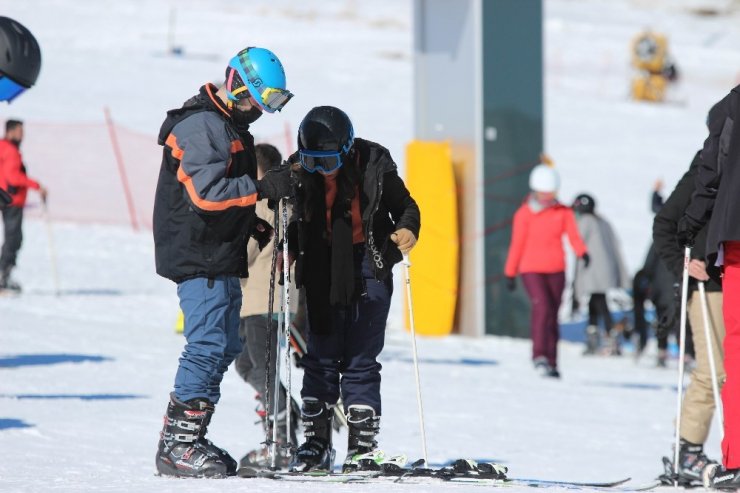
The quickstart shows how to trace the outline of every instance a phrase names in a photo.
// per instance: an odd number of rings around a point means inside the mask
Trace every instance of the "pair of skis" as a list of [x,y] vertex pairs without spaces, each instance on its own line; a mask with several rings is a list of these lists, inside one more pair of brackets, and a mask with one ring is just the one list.
[[376,458],[365,461],[363,470],[344,473],[336,473],[327,471],[287,472],[262,469],[241,468],[237,474],[244,478],[259,478],[291,482],[368,483],[396,483],[419,484],[441,482],[486,485],[498,487],[508,487],[520,486],[544,488],[551,487],[576,490],[633,491],[646,491],[661,485],[660,481],[630,487],[624,485],[632,479],[626,478],[615,481],[599,482],[586,482],[564,481],[524,478],[510,478],[506,476],[507,468],[499,464],[491,463],[481,463],[468,459],[455,460],[451,465],[439,468],[423,467],[425,461],[421,459],[406,467],[406,456],[384,457],[382,453]]

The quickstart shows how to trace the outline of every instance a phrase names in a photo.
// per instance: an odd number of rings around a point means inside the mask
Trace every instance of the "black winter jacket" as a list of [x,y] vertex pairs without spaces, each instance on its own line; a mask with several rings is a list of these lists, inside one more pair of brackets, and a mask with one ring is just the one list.
[[[379,144],[356,137],[352,149],[358,153],[358,159],[361,176],[359,184],[361,214],[366,253],[372,260],[375,279],[381,281],[388,278],[394,265],[402,260],[402,254],[389,236],[396,230],[402,228],[409,229],[418,239],[420,228],[420,210],[397,172],[397,168],[388,150]],[[311,237],[310,226],[306,220],[303,184],[298,188],[297,202],[291,227],[290,244],[297,245],[296,255],[296,282],[298,286],[305,286],[318,276],[330,276],[330,272],[322,272],[318,263],[306,258],[311,249],[308,243]],[[312,307],[309,299],[309,326],[314,330],[327,325],[328,293],[310,293],[313,300],[321,299],[320,303],[314,302]],[[298,157],[295,155],[290,158],[291,163],[297,161]]]
[[690,203],[685,212],[685,219],[695,233],[709,222],[706,245],[707,271],[715,278],[719,277],[719,271],[715,265],[721,243],[728,241],[740,241],[740,163],[740,124],[734,124],[740,117],[740,86],[736,86],[726,97],[711,109],[708,119],[709,135],[705,141],[701,156],[701,163],[696,175],[694,192]]
[[231,121],[228,110],[215,95],[216,87],[208,83],[181,108],[169,111],[160,131],[158,143],[164,147],[154,206],[153,227],[157,274],[177,282],[198,277],[215,277],[221,275],[247,277],[246,246],[257,200],[256,175],[256,160],[252,135],[245,129],[240,135]]
[[[678,245],[676,237],[677,225],[691,199],[695,185],[695,177],[701,163],[701,151],[698,151],[693,159],[689,169],[680,180],[673,191],[654,218],[653,229],[653,240],[658,253],[665,264],[678,279],[682,278],[684,255],[682,250]],[[708,229],[705,225],[697,234],[695,247],[691,251],[692,258],[704,260],[705,256],[707,233]],[[711,291],[721,291],[721,284],[711,279],[706,284],[706,290]],[[696,280],[690,277],[690,286],[696,288]]]

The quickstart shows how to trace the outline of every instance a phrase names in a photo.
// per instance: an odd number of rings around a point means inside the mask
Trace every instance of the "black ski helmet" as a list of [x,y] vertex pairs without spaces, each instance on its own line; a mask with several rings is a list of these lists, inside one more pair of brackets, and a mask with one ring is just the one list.
[[316,151],[335,151],[344,154],[348,153],[354,141],[354,132],[352,123],[347,114],[338,108],[331,106],[319,106],[310,110],[302,120],[298,132],[298,149]]
[[7,17],[0,16],[0,74],[4,75],[26,88],[32,87],[36,82],[41,66],[41,52],[37,41],[31,32],[21,24],[14,20]]
[[584,193],[577,196],[574,201],[572,207],[574,211],[579,213],[586,214],[588,213],[593,214],[595,210],[595,201],[593,197]]

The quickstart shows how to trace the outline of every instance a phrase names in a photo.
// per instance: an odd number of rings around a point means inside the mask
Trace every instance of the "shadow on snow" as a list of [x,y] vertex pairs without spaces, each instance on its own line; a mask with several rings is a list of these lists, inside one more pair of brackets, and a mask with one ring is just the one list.
[[0,357],[0,368],[14,368],[24,366],[28,366],[49,365],[65,363],[96,362],[112,361],[112,358],[98,355],[64,354],[27,354],[23,355],[17,355]]

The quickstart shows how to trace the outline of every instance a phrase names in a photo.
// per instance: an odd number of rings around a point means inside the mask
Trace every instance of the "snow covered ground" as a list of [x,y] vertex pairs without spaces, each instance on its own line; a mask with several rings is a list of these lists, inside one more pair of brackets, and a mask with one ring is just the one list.
[[[172,332],[177,302],[173,284],[154,275],[152,236],[123,226],[55,222],[52,227],[62,295],[54,296],[46,223],[33,217],[25,224],[25,241],[16,275],[26,289],[20,298],[0,298],[0,492],[173,491],[194,487],[202,491],[285,491],[289,486],[265,480],[173,480],[154,476],[153,453],[183,340]],[[179,105],[203,82],[220,78],[227,57],[248,43],[272,47],[285,63],[290,87],[297,95],[282,115],[262,118],[255,126],[256,135],[279,135],[287,121],[294,128],[310,106],[327,103],[346,108],[362,136],[386,144],[403,167],[403,146],[412,136],[410,97],[412,87],[411,4],[405,0],[300,2],[255,0],[247,3],[183,1],[28,0],[2,3],[2,14],[18,19],[35,32],[45,52],[39,85],[0,113],[34,122],[101,123],[103,105],[108,105],[120,125],[154,136],[166,109]],[[546,1],[546,143],[563,176],[562,198],[568,202],[578,192],[591,191],[623,240],[628,266],[633,273],[642,262],[650,235],[649,194],[653,180],[663,177],[669,191],[703,141],[705,111],[737,82],[740,64],[738,15],[697,17],[668,2],[585,0]],[[461,457],[500,461],[510,468],[510,476],[558,479],[605,480],[631,476],[640,484],[661,472],[660,456],[671,453],[675,407],[675,371],[654,369],[654,347],[639,363],[629,358],[583,358],[578,344],[561,344],[562,381],[541,380],[529,366],[529,342],[502,338],[451,338],[418,340],[430,460],[437,465]],[[397,290],[383,363],[384,413],[380,438],[383,449],[415,458],[421,455],[409,339],[398,327],[402,290]],[[645,25],[666,32],[684,78],[666,105],[637,104],[627,99],[629,41]],[[230,370],[209,436],[238,458],[262,438],[253,416],[253,392]],[[59,195],[63,186],[73,187],[83,207],[96,208],[82,184],[87,171],[77,160],[53,163],[33,160],[42,150],[25,147],[23,151],[36,176]],[[470,488],[448,485],[300,485],[290,485],[295,491],[446,491]],[[175,44],[183,45],[187,57],[166,57],[169,7],[177,5]],[[706,446],[711,456],[719,456],[718,434],[714,429]],[[336,440],[340,458],[345,449],[343,436]],[[158,167],[158,161],[137,164]]]

